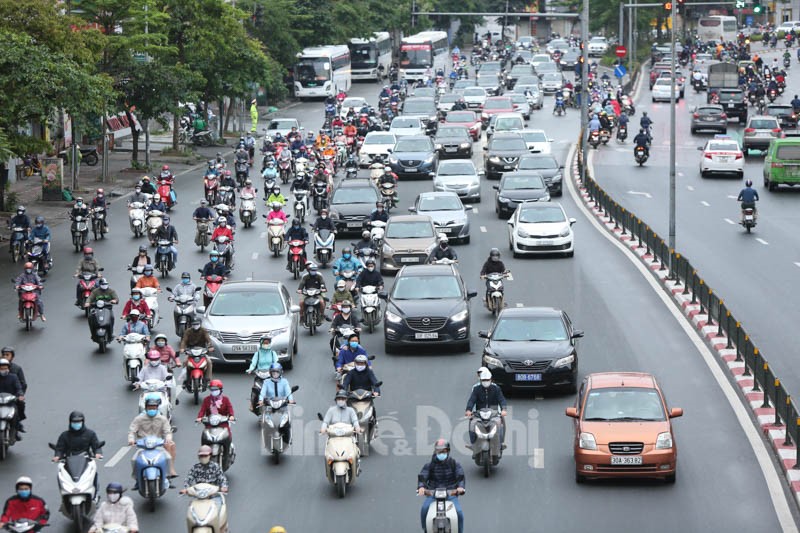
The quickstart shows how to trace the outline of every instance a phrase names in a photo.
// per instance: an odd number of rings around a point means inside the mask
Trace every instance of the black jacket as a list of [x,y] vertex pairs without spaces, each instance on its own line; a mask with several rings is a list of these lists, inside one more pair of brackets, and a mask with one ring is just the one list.
[[380,393],[380,388],[378,385],[378,380],[373,371],[368,366],[365,370],[360,372],[354,368],[347,373],[343,379],[343,389],[346,391],[359,390],[357,389],[371,390],[376,393]]
[[223,277],[227,276],[231,270],[227,266],[219,262],[216,263],[209,261],[204,267],[201,274],[204,278],[209,276],[216,275]]
[[429,462],[424,465],[418,477],[418,488],[423,487],[430,490],[443,487],[449,490],[452,490],[458,487],[465,488],[465,480],[463,468],[456,460],[449,456],[443,461],[439,461],[434,454]]
[[61,433],[56,444],[55,454],[60,458],[81,453],[89,453],[94,454],[102,452],[98,438],[95,432],[84,425],[82,429],[77,431],[70,429]]
[[488,388],[484,388],[481,383],[477,383],[473,387],[465,410],[472,411],[487,408],[493,408],[499,405],[504,410],[508,405],[500,387],[492,382]]
[[22,387],[23,393],[26,393],[28,388],[23,369],[15,363],[11,362],[10,365],[10,374],[16,375]]
[[322,290],[326,289],[323,277],[319,272],[316,276],[311,276],[307,274],[302,278],[298,287],[298,290],[301,290],[309,288],[313,288]]
[[323,220],[320,216],[314,223],[312,227],[313,231],[319,231],[324,229],[328,230],[332,232],[336,232],[336,229],[332,219],[329,217]]
[[445,258],[455,261],[458,257],[452,248],[448,246],[446,249],[442,249],[441,246],[436,246],[431,252],[429,256],[429,260],[432,261],[439,260]]
[[354,328],[358,327],[358,322],[353,312],[352,311],[347,319],[345,319],[343,313],[338,313],[333,319],[331,324],[331,328],[335,330],[343,325],[348,325]]
[[24,395],[23,387],[18,377],[13,373],[9,372],[8,376],[0,377],[0,393],[6,393],[11,394],[15,396],[19,396]]
[[378,269],[371,271],[365,268],[359,274],[356,280],[357,287],[372,286],[378,287],[384,285],[384,281]]
[[502,261],[493,261],[489,258],[483,265],[480,272],[480,275],[485,275],[491,273],[502,273],[506,271],[506,267]]
[[157,229],[157,238],[161,240],[168,240],[174,243],[178,242],[178,235],[177,231],[174,226],[170,225],[165,226],[163,225]]

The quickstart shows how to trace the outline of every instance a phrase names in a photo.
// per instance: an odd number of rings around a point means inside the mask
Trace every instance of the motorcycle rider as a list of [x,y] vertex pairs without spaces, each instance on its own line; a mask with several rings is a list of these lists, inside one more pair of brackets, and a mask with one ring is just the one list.
[[312,230],[316,233],[323,229],[328,230],[335,234],[337,233],[335,225],[328,215],[328,209],[322,209],[318,218],[317,218],[312,226]]
[[220,237],[227,237],[230,244],[230,249],[226,262],[229,263],[233,253],[233,248],[234,238],[232,229],[228,225],[227,217],[222,216],[217,217],[217,225],[211,236],[211,240],[214,242]]
[[378,292],[384,287],[384,281],[381,274],[376,268],[376,262],[374,258],[370,257],[365,260],[365,268],[361,271],[356,279],[356,287],[358,291],[364,286],[374,286]]
[[142,190],[141,185],[137,183],[134,187],[134,192],[131,196],[128,201],[128,205],[135,203],[139,203],[146,204],[148,200],[148,196]]
[[39,215],[35,217],[35,224],[30,234],[31,239],[41,239],[42,253],[46,263],[50,263],[50,248],[51,232],[48,226],[45,224],[45,220],[43,216]]
[[[501,259],[501,254],[499,248],[492,248],[490,251],[489,256],[482,266],[480,273],[480,278],[484,280],[489,273],[502,273],[506,272],[506,267]],[[488,290],[488,282],[487,280],[486,285]]]
[[120,339],[130,333],[135,333],[143,335],[149,341],[150,332],[146,320],[140,320],[140,312],[136,309],[132,309],[128,315],[128,319],[123,326],[119,337]]
[[597,114],[592,114],[591,118],[588,125],[590,133],[597,131],[598,133],[602,128],[602,126]]
[[[84,202],[82,197],[76,197],[72,208],[70,212],[70,219],[74,221],[76,217],[80,216],[85,220],[88,216],[89,212],[88,207]],[[30,223],[28,221],[28,227],[30,227]]]
[[[37,272],[34,271],[34,265],[30,262],[26,262],[23,267],[23,272],[15,278],[14,283],[19,293],[19,289],[22,285],[29,284],[36,285],[38,288],[34,291],[37,296],[36,302],[37,310],[40,319],[45,323],[46,319],[43,313],[43,302],[41,294],[43,283]],[[22,299],[19,297],[18,310],[18,319],[22,320]]]
[[198,296],[197,286],[192,282],[190,272],[182,272],[181,277],[181,282],[175,285],[172,291],[173,297],[185,296],[189,296],[198,301],[199,294]]
[[83,413],[79,411],[72,411],[69,415],[69,428],[60,434],[56,444],[52,461],[56,462],[68,456],[85,453],[97,459],[102,459],[103,455],[99,440],[96,433],[85,425],[85,417]]
[[[293,240],[300,240],[307,244],[309,239],[308,231],[301,225],[300,219],[294,218],[290,227],[286,232],[284,238],[287,243]],[[286,269],[290,271],[291,269],[291,249],[287,253],[287,262]],[[305,244],[302,252],[303,262],[305,262],[307,255],[306,257]]]
[[153,264],[148,254],[148,248],[144,245],[139,245],[138,253],[131,262],[131,268],[134,269],[139,266],[144,267],[148,264]]
[[[500,434],[500,441],[503,447],[505,447],[504,441],[505,433],[505,420],[507,404],[506,400],[500,388],[497,384],[492,383],[492,373],[487,367],[480,367],[477,372],[479,379],[479,383],[475,384],[472,389],[466,406],[465,415],[468,419],[472,417],[473,412],[488,408],[491,409],[497,407],[501,417],[501,423],[499,428]],[[469,431],[470,444],[468,445],[469,449],[473,446],[477,438],[474,424],[471,420]]]
[[160,285],[158,279],[153,275],[154,271],[152,265],[149,264],[144,267],[142,278],[141,276],[134,287],[139,289],[146,288],[154,288],[160,290]]
[[251,179],[247,178],[244,183],[244,187],[240,191],[240,195],[251,195],[254,199],[258,190],[253,187]]
[[146,194],[155,195],[157,191],[155,186],[151,182],[149,176],[143,176],[141,180],[141,191]]
[[184,484],[184,488],[180,490],[180,494],[186,494],[188,488],[199,483],[207,483],[218,487],[221,493],[228,493],[228,481],[226,476],[221,467],[215,462],[211,462],[212,449],[207,445],[202,445],[197,452],[199,462],[192,466],[186,476]]
[[[112,304],[117,304],[119,300],[117,292],[110,288],[107,278],[100,278],[95,289],[93,289],[85,305],[89,307],[93,306],[96,301],[103,300]],[[112,329],[113,327],[113,316],[112,318]]]
[[634,155],[639,147],[643,148],[646,156],[649,156],[649,138],[645,129],[641,128],[638,134],[634,137],[633,141],[634,145]]
[[235,420],[234,410],[231,402],[229,398],[223,394],[223,385],[222,381],[218,379],[210,380],[209,387],[210,394],[204,398],[196,417],[196,422],[200,423],[204,417],[208,417],[215,414],[225,417],[227,421],[220,423],[219,427],[226,428],[232,436],[232,434],[229,422]]
[[647,114],[647,112],[643,112],[640,121],[640,128],[644,129],[647,136],[649,142],[651,138],[650,128],[651,128],[653,122]]
[[[444,488],[456,491],[458,496],[465,493],[465,480],[463,468],[457,461],[450,456],[450,443],[444,439],[440,438],[435,442],[433,455],[430,462],[424,465],[418,477],[418,486],[417,493],[421,496],[425,496],[425,490],[433,490],[437,488]],[[448,500],[454,505],[458,516],[459,533],[463,533],[464,516],[457,496],[448,496]],[[428,496],[424,501],[420,513],[422,528],[426,531],[426,520],[429,507],[434,501],[434,496]]]
[[152,211],[157,211],[163,213],[167,213],[167,206],[165,202],[161,198],[158,194],[154,194],[152,197],[150,202],[146,209],[148,217]]
[[166,335],[162,333],[155,335],[153,341],[154,343],[150,351],[157,351],[160,357],[160,361],[170,369],[170,370],[176,367],[181,367],[182,365],[180,358],[172,347],[168,344]]
[[[24,372],[20,365],[14,363],[15,355],[15,349],[9,345],[0,349],[0,358],[8,360],[9,364],[9,373],[16,375],[22,387],[23,394],[27,393],[28,386]],[[20,417],[25,418],[24,414],[25,410],[25,402],[18,399],[17,401],[18,407],[18,412]]]
[[[105,216],[106,222],[108,219],[108,205],[106,197],[105,199],[104,188],[97,188],[95,197],[90,201],[90,208],[95,209],[100,209],[101,213]],[[107,222],[104,227],[104,233],[108,233],[109,230]]]
[[171,242],[169,247],[171,254],[172,267],[174,268],[177,263],[178,252],[176,247],[179,243],[178,234],[176,229],[170,222],[170,217],[167,215],[163,215],[163,224],[158,229],[156,235],[158,240],[167,240]]
[[[307,274],[301,279],[296,293],[302,294],[304,290],[311,289],[319,289],[323,293],[327,292],[326,286],[322,276],[318,271],[317,266],[309,261],[306,265]],[[325,301],[324,297],[319,297],[319,316],[317,326],[321,323],[325,308]],[[305,298],[300,298],[301,315],[301,319],[304,320],[305,314]]]
[[748,179],[745,183],[745,188],[742,189],[736,199],[741,202],[741,222],[744,223],[744,209],[753,208],[753,214],[754,218],[757,218],[756,203],[759,199],[758,192],[752,188],[752,181]]
[[[176,447],[173,438],[171,425],[168,419],[159,413],[159,406],[162,398],[157,394],[151,393],[145,396],[145,412],[134,417],[129,427],[128,440],[128,446],[134,446],[137,440],[152,435],[164,440],[164,447],[170,457],[168,478],[172,479],[178,476],[174,467],[176,459]],[[132,471],[132,477],[136,478],[135,463],[135,453],[131,461]],[[138,491],[138,479],[133,489]]]
[[[151,349],[146,353],[147,364],[140,369],[137,375],[137,383],[133,384],[135,389],[140,388],[140,384],[148,380],[155,380],[164,382],[167,390],[167,396],[172,403],[174,397],[173,392],[173,388],[170,384],[169,376],[170,372],[166,365],[162,364],[160,351],[155,349]],[[179,404],[179,400],[175,400],[175,405]]]
[[354,271],[356,275],[362,270],[363,266],[359,260],[353,258],[351,247],[344,247],[342,250],[342,256],[335,261],[332,266],[332,271],[338,282],[341,278],[341,273],[350,270]]
[[342,389],[347,392],[360,389],[369,390],[373,391],[373,396],[377,397],[380,396],[380,387],[379,382],[374,372],[368,365],[368,358],[364,355],[358,355],[355,359],[355,367],[347,373],[343,378]]
[[226,279],[231,270],[224,264],[219,262],[220,254],[217,250],[212,250],[209,255],[209,262],[205,264],[201,274],[201,278],[205,278],[216,275]]
[[[198,347],[206,349],[210,352],[215,351],[210,336],[205,328],[202,327],[202,323],[200,317],[195,317],[192,321],[191,327],[186,329],[180,343],[178,352],[182,353],[194,347]],[[212,379],[213,371],[213,363],[211,358],[207,357],[206,377],[207,381]],[[185,372],[183,386],[186,387],[189,377],[188,372]],[[188,364],[189,356],[183,364],[184,368]]]
[[[353,363],[358,355],[369,356],[363,346],[359,344],[359,335],[356,333],[352,333],[348,338],[346,343],[339,349],[339,353],[335,364],[336,372],[341,374],[344,366],[348,364]],[[371,362],[369,364],[371,367]]]
[[[259,397],[258,406],[261,407],[267,402],[277,397],[282,397],[287,398],[289,404],[295,404],[290,385],[287,379],[283,375],[283,369],[281,363],[275,362],[270,365],[269,370],[270,377],[269,381],[264,380]],[[290,444],[291,429],[290,422],[287,422],[286,429],[283,434],[284,443]]]
[[611,132],[611,124],[606,111],[601,111],[599,114],[599,120],[601,127],[601,132]]
[[371,212],[370,217],[370,222],[380,221],[381,222],[387,223],[389,217],[388,212],[384,210],[385,205],[383,201],[376,201],[376,208]]
[[124,490],[121,484],[112,482],[107,485],[106,492],[107,497],[105,501],[101,502],[93,518],[93,525],[88,533],[102,533],[104,526],[112,524],[118,524],[126,527],[128,532],[133,533],[138,533],[139,529],[137,517],[135,513],[133,501],[128,497],[123,495]]
[[449,238],[444,234],[439,234],[438,238],[440,244],[431,251],[428,260],[429,262],[433,262],[444,259],[448,259],[452,261],[457,261],[457,255],[453,249],[449,245]]
[[[800,97],[796,94],[792,100],[791,103],[792,108],[795,113],[800,112]],[[800,48],[797,50],[800,51]]]
[[355,306],[355,302],[352,294],[346,287],[345,280],[341,279],[336,282],[335,289],[331,297],[331,305],[341,304],[344,302],[349,302],[351,306]]
[[137,288],[133,288],[131,291],[131,297],[125,305],[120,318],[124,318],[129,315],[132,310],[136,310],[139,311],[141,317],[149,318],[151,314],[150,308],[143,297],[141,289]]
[[364,229],[361,234],[361,240],[357,241],[354,245],[356,256],[360,255],[359,254],[360,250],[367,249],[372,249],[374,246],[370,237],[371,237],[370,230]]
[[32,489],[33,483],[30,477],[22,476],[16,480],[15,487],[16,494],[6,500],[0,520],[0,528],[4,528],[9,524],[21,519],[28,519],[37,522],[39,529],[47,525],[50,514],[49,510],[44,499],[32,494]]
[[259,344],[259,349],[253,354],[250,365],[245,373],[250,374],[257,370],[266,370],[270,368],[273,363],[279,363],[279,355],[271,348],[272,344],[272,340],[270,336],[266,335],[261,337]]
[[357,415],[354,409],[347,405],[348,394],[344,390],[339,390],[335,395],[335,405],[329,408],[324,416],[320,430],[320,434],[325,434],[328,426],[332,424],[343,423],[351,425],[356,432],[360,433],[364,430],[360,427]]
[[204,198],[200,200],[200,206],[194,210],[192,216],[195,221],[210,221],[215,217],[214,213],[208,206],[208,201]]
[[286,204],[286,198],[282,195],[280,187],[276,185],[271,191],[266,201],[266,205],[274,206],[274,203],[278,203],[282,206]]
[[[16,214],[9,220],[8,225],[9,228],[19,227],[25,230],[24,233],[22,244],[25,245],[28,239],[31,227],[30,218],[26,215],[26,211],[25,207],[20,205],[17,208]],[[12,242],[10,241],[9,249],[10,251]]]
[[[361,330],[358,326],[359,322],[352,313],[353,303],[349,301],[345,300],[341,306],[340,312],[334,315],[329,332],[333,335],[337,329],[343,326],[348,326],[352,328],[357,332]],[[334,346],[333,345],[334,339],[332,336],[331,343],[331,350],[333,351]],[[334,359],[338,359],[337,355]]]
[[288,221],[288,217],[282,209],[283,204],[277,201],[271,203],[271,210],[267,216],[267,222],[269,222],[276,219],[281,221],[285,225]]
[[[4,358],[0,358],[0,393],[5,393],[14,395],[17,399],[17,404],[16,427],[18,433],[24,433],[25,430],[21,422],[25,419],[25,391],[21,382],[16,374],[11,373],[11,364],[9,360]],[[17,440],[22,440],[18,434]]]

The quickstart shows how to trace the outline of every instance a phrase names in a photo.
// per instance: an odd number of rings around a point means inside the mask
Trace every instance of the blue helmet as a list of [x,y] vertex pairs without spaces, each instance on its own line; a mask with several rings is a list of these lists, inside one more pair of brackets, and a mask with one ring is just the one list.
[[159,394],[155,393],[150,393],[145,396],[145,405],[160,405],[161,403],[161,397]]

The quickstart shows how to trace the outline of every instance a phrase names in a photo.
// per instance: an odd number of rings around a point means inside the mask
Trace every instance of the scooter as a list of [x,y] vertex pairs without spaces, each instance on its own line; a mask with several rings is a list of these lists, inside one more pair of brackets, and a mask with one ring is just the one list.
[[488,478],[491,472],[491,467],[498,464],[502,456],[502,445],[500,433],[502,425],[502,420],[498,411],[486,408],[478,410],[477,417],[473,414],[471,422],[477,438],[472,448],[472,457],[477,465],[483,467],[484,476]]
[[380,299],[377,293],[377,287],[373,286],[362,286],[360,290],[360,302],[362,321],[368,329],[369,333],[373,333],[375,327],[381,322],[381,308]]
[[386,223],[382,221],[376,220],[369,223],[370,227],[370,237],[374,245],[374,248],[378,250],[382,249],[383,240],[385,231]]
[[46,242],[44,240],[34,237],[30,244],[26,259],[34,265],[34,270],[41,276],[46,276],[53,264],[52,257],[44,253]]
[[[357,445],[361,456],[365,457],[369,456],[370,450],[370,443],[375,437],[377,429],[377,418],[374,405],[375,396],[371,390],[357,389],[349,393],[348,400],[349,405],[355,410],[361,427],[365,430],[361,433],[357,433]],[[379,387],[383,382],[378,382]]]
[[76,216],[73,220],[71,226],[72,243],[76,252],[79,252],[88,242],[88,223],[84,217],[80,216]]
[[434,496],[434,501],[430,506],[426,518],[425,533],[452,533],[458,531],[458,515],[454,504],[448,500],[448,496],[457,496],[457,491],[453,490],[449,491],[445,488],[437,488],[436,490],[424,490],[425,496]]
[[104,300],[97,300],[90,310],[88,318],[91,340],[98,344],[100,353],[106,353],[108,344],[113,338],[114,315],[113,314],[112,304]]
[[173,188],[172,180],[168,179],[159,179],[158,181],[157,194],[163,199],[168,211],[170,211],[174,206],[176,202],[176,195]]
[[[342,346],[352,334],[356,333],[358,329],[346,324],[342,324],[342,325],[334,329],[329,343],[332,354],[334,369],[338,358],[339,351]],[[337,375],[337,378],[343,377],[344,371],[341,375]]]
[[592,131],[591,131],[589,135],[588,142],[594,149],[597,149],[601,141],[600,140],[600,132],[596,130]]
[[487,281],[485,300],[487,307],[494,316],[497,316],[501,310],[505,307],[504,298],[504,291],[503,280],[509,276],[510,272],[507,271],[502,273],[490,273],[484,276]]
[[566,114],[566,107],[564,102],[564,98],[560,97],[556,97],[555,106],[554,104],[553,114],[557,116],[561,116]]
[[741,225],[746,229],[747,233],[751,232],[753,228],[755,228],[757,221],[755,212],[755,208],[748,207],[743,209],[743,219]]
[[[97,493],[97,481],[98,475],[96,459],[87,453],[81,453],[72,455],[68,455],[59,461],[57,477],[61,500],[60,512],[68,519],[72,520],[77,530],[82,532],[87,530],[91,523],[90,518],[94,513],[99,497]],[[49,447],[53,450],[57,449],[53,443],[48,443]],[[105,442],[99,442],[99,447],[105,446]]]
[[84,312],[84,313],[88,318],[89,309],[86,304],[91,293],[97,286],[98,277],[98,273],[94,272],[82,272],[78,278],[78,286],[80,291],[78,300],[76,306]]
[[269,370],[262,370],[256,369],[253,384],[251,388],[250,403],[250,411],[254,413],[257,416],[261,416],[262,408],[258,405],[260,396],[261,389],[265,381],[270,378]]
[[610,138],[610,133],[609,131],[604,129],[600,131],[599,138],[600,138],[600,142],[605,145],[607,144]]
[[218,196],[219,180],[217,174],[207,174],[204,178],[204,194],[206,199],[210,205],[215,205],[219,203],[219,194]]
[[240,198],[241,202],[239,212],[239,217],[245,228],[251,227],[256,213],[256,203],[252,194],[243,194]]
[[278,165],[280,178],[283,184],[287,184],[290,179],[292,171],[292,159],[280,157],[278,161]]
[[131,289],[133,289],[140,278],[143,276],[144,266],[139,266],[133,267],[130,265],[128,265],[127,270],[131,272],[130,285]]
[[224,235],[220,235],[214,240],[215,249],[220,255],[221,263],[231,269],[233,268],[233,251],[232,244],[229,238]]
[[39,297],[38,291],[43,287],[33,284],[23,284],[17,288],[22,312],[22,316],[21,320],[25,325],[26,331],[30,331],[33,327],[33,323],[39,316],[37,304]]
[[303,289],[305,312],[303,319],[303,327],[307,328],[311,336],[315,335],[316,329],[320,322],[320,318],[319,303],[322,297],[322,292],[320,289],[312,288]]
[[10,249],[11,258],[13,262],[16,263],[21,259],[27,238],[27,231],[21,227],[13,227],[11,229],[10,242],[11,240]]
[[[176,304],[173,313],[176,337],[182,338],[184,333],[189,326],[196,315],[196,295],[190,295],[182,294],[174,297],[173,291],[169,286],[165,289],[172,295],[168,299]],[[202,291],[201,287],[195,287],[195,293]]]
[[[325,448],[326,468],[326,475],[329,481],[335,486],[338,497],[343,498],[346,493],[347,487],[353,484],[360,473],[360,453],[356,442],[354,426],[344,423],[335,423],[325,428],[328,437]],[[322,414],[318,412],[318,419],[323,420]]]
[[[204,276],[205,285],[203,289],[203,296],[204,306],[207,308],[217,291],[224,281],[223,277],[218,275]],[[202,270],[197,270],[201,273],[202,273]]]
[[187,350],[186,375],[186,379],[184,385],[185,390],[193,396],[195,406],[199,404],[199,396],[201,392],[206,392],[208,385],[208,380],[206,376],[208,367],[208,352],[206,348],[198,347],[192,347]]
[[140,202],[133,202],[128,205],[129,221],[130,229],[136,239],[143,235],[143,230],[145,223],[145,204]]
[[194,241],[196,245],[200,247],[200,251],[204,252],[205,248],[209,245],[209,241],[211,232],[209,231],[210,227],[210,222],[207,220],[196,220],[196,232]]
[[290,259],[290,269],[295,280],[299,278],[301,275],[306,263],[305,252],[306,241],[300,240],[290,240],[288,244]]
[[334,251],[335,235],[334,233],[326,229],[322,229],[314,233],[314,252],[317,260],[323,268],[330,262]]
[[25,518],[21,518],[10,522],[5,525],[6,530],[12,533],[24,533],[41,531],[44,526],[41,525],[36,521]]
[[157,236],[159,228],[163,225],[163,219],[164,213],[158,210],[152,210],[147,213],[146,226],[147,224],[148,239],[152,247],[155,246],[158,240]]
[[350,269],[352,270],[345,270],[333,273],[336,275],[336,281],[343,280],[345,281],[345,286],[347,290],[352,292],[354,288],[357,275],[357,271]]
[[158,289],[151,287],[144,287],[140,289],[143,297],[150,311],[150,315],[148,319],[148,326],[151,331],[157,326],[160,321],[159,305],[157,296],[158,294]]
[[312,186],[313,208],[319,213],[322,209],[326,209],[328,206],[328,184],[324,181],[315,181]]
[[171,246],[173,244],[171,240],[161,239],[157,241],[156,259],[156,269],[160,271],[162,279],[163,278],[167,277],[172,269],[174,269],[172,258]]
[[[271,455],[275,464],[280,463],[280,457],[291,442],[292,433],[291,426],[291,414],[289,401],[287,397],[275,397],[265,402],[261,419],[261,455]],[[293,393],[299,390],[299,386],[293,386],[290,391]],[[269,381],[263,386],[270,386]]]
[[619,142],[623,142],[626,140],[627,136],[627,125],[620,125],[617,131],[617,133],[616,137]]
[[170,485],[167,476],[170,457],[163,447],[165,441],[157,436],[149,436],[135,441],[138,450],[134,457],[134,472],[139,494],[147,500],[150,511],[155,512],[156,500],[165,494]]
[[396,206],[396,186],[394,183],[386,182],[380,184],[380,188],[381,198],[384,202],[386,211],[388,211]]
[[220,185],[218,188],[218,196],[219,202],[227,205],[231,208],[235,208],[235,196],[233,187]]
[[0,393],[0,460],[5,460],[8,456],[9,447],[13,445],[17,442],[17,399],[15,395],[7,393]]
[[637,146],[635,149],[634,154],[635,159],[639,166],[641,166],[647,161],[648,157],[647,152],[645,148],[641,146]]
[[376,157],[374,162],[369,165],[370,174],[370,178],[373,182],[377,184],[379,179],[383,176],[384,172],[385,165],[381,158]]
[[222,470],[227,471],[234,464],[236,456],[235,446],[232,441],[232,436],[228,427],[222,427],[224,423],[232,424],[234,421],[226,416],[217,414],[213,414],[209,417],[205,417],[200,421],[204,424],[205,428],[201,436],[201,444],[210,446],[212,450],[211,460],[219,465]]
[[264,179],[264,190],[269,191],[273,190],[277,183],[277,170],[271,167],[267,167],[262,175]]
[[249,176],[249,166],[246,161],[239,160],[235,164],[236,179],[239,187],[243,187],[245,181]]
[[294,196],[293,212],[295,217],[300,220],[301,224],[305,223],[304,222],[307,209],[307,192],[304,190],[295,190],[293,194]]
[[171,422],[173,414],[172,411],[172,396],[175,389],[175,383],[172,374],[167,374],[167,381],[162,381],[155,379],[150,379],[136,383],[136,387],[140,392],[138,405],[140,414],[145,412],[145,399],[148,394],[156,394],[160,396],[161,402],[159,405],[159,414],[165,417]]
[[133,386],[137,379],[138,374],[144,364],[146,347],[145,342],[146,336],[136,333],[129,333],[119,340],[123,345],[123,378]]
[[[268,221],[268,241],[269,249],[272,253],[274,257],[279,257],[282,251],[284,244],[284,227],[285,223],[279,219],[273,219]],[[266,214],[262,216],[266,218]]]
[[205,483],[198,483],[187,488],[187,494],[192,500],[187,511],[187,531],[199,533],[228,533],[228,519],[225,495],[221,493],[218,486]]

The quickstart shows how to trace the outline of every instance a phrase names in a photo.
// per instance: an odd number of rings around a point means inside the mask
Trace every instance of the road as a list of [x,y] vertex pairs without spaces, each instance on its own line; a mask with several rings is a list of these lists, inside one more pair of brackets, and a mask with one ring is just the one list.
[[[800,331],[796,328],[793,314],[775,302],[791,302],[800,297],[800,237],[795,230],[800,223],[800,212],[797,208],[799,190],[791,188],[769,193],[763,186],[763,158],[754,150],[745,163],[745,179],[751,179],[760,195],[758,228],[750,236],[738,225],[740,209],[736,198],[743,185],[738,179],[722,177],[701,178],[698,171],[701,154],[698,150],[712,134],[706,133],[690,134],[691,109],[706,100],[705,92],[697,94],[689,85],[676,110],[677,151],[676,174],[676,248],[687,257],[742,324],[790,391],[800,391],[800,362],[787,347],[800,343]],[[654,120],[654,142],[649,161],[642,168],[635,166],[630,140],[624,146],[613,141],[594,154],[594,168],[598,181],[617,201],[640,217],[666,240],[668,232],[669,167],[669,104],[651,103],[648,88],[643,85],[637,105],[637,113],[632,122],[637,124],[643,110]],[[800,90],[800,76],[791,70],[799,68],[793,56],[784,94],[776,101],[788,103]],[[731,120],[727,134],[741,139],[743,127]],[[784,53],[780,51],[763,53],[767,62]]]
[[[473,244],[458,247],[461,271],[470,289],[483,290],[477,274],[490,246],[499,246],[515,278],[507,286],[510,306],[552,306],[565,309],[586,335],[580,346],[580,373],[619,370],[654,372],[672,405],[682,407],[686,414],[674,422],[680,450],[678,481],[673,487],[659,482],[621,482],[575,485],[571,447],[572,422],[563,414],[572,396],[511,397],[509,449],[491,479],[484,479],[461,445],[454,446],[454,455],[466,468],[467,493],[462,499],[468,531],[576,531],[613,532],[635,528],[656,532],[722,530],[779,531],[781,527],[765,477],[733,411],[691,341],[634,266],[589,224],[568,194],[561,201],[570,216],[576,216],[576,256],[571,259],[512,260],[505,244],[506,223],[494,216],[491,182],[484,184],[482,198],[472,215]],[[417,530],[420,500],[414,493],[417,472],[430,457],[432,442],[442,434],[454,442],[465,443],[464,406],[479,363],[482,344],[475,336],[470,354],[440,354],[433,351],[385,356],[381,328],[361,341],[377,357],[374,368],[385,387],[377,405],[382,433],[346,501],[339,501],[324,475],[316,414],[331,405],[334,387],[325,334],[311,338],[301,331],[300,352],[288,381],[301,387],[294,419],[295,439],[291,453],[278,467],[259,455],[257,421],[246,409],[251,381],[240,368],[215,369],[241,418],[233,430],[238,456],[229,474],[231,485],[229,517],[235,531],[264,531],[278,522],[292,532],[380,529],[396,533]],[[136,412],[136,396],[123,383],[118,344],[103,356],[90,341],[86,321],[72,305],[74,282],[70,275],[78,258],[69,248],[67,226],[58,226],[53,247],[57,260],[45,292],[49,321],[26,334],[14,319],[11,302],[0,310],[0,333],[6,344],[15,344],[30,381],[28,433],[0,468],[6,492],[18,474],[32,475],[36,491],[49,501],[54,512],[54,533],[71,530],[58,512],[55,472],[46,444],[66,427],[69,410],[84,410],[88,424],[107,441],[106,458],[120,454],[100,468],[102,486],[113,479],[130,485],[129,454],[123,451],[127,425]],[[111,238],[94,246],[113,287],[124,293],[129,279],[125,267],[139,245],[128,233],[124,206],[118,202],[111,209]],[[207,260],[192,244],[193,224],[189,214],[203,194],[200,168],[178,178],[179,204],[171,216],[181,236],[179,270],[194,272]],[[236,278],[279,279],[294,288],[281,260],[266,257],[262,227],[238,231]],[[132,494],[144,531],[181,531],[188,502],[170,491],[153,514],[146,511],[139,495]],[[185,473],[194,461],[201,429],[193,424],[196,409],[184,395],[176,411],[179,473]],[[529,126],[545,128],[555,139],[553,150],[563,160],[577,130],[578,113],[555,119],[547,109],[536,113]],[[319,127],[323,105],[314,101],[287,111],[309,127]],[[432,188],[428,180],[400,184],[401,206],[410,205],[417,193]],[[478,299],[472,302],[474,334],[490,326],[491,318]],[[350,93],[376,99],[378,87],[359,83]],[[176,341],[168,320],[159,329]],[[162,294],[161,307],[169,317],[172,307]],[[785,497],[779,488],[774,498]]]

